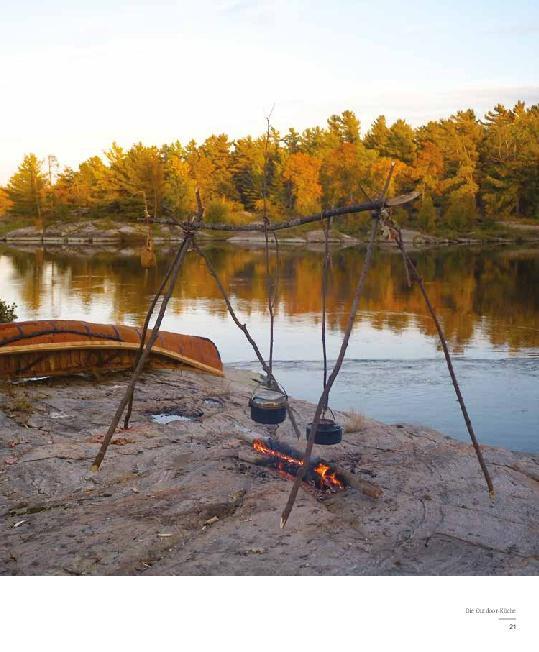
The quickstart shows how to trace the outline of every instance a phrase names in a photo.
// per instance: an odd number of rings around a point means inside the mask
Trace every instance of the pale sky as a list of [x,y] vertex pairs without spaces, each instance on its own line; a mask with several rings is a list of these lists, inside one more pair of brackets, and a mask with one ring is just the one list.
[[175,140],[203,139],[212,133],[228,133],[232,138],[264,130],[264,117],[275,104],[271,122],[280,130],[323,124],[329,115],[351,108],[360,118],[364,131],[380,112],[390,120],[402,117],[416,125],[471,106],[481,115],[499,101],[510,106],[520,98],[530,104],[539,103],[539,2],[535,0],[408,0],[213,0],[0,0],[0,183],[5,183],[26,153],[34,152],[41,158],[55,153],[61,165],[75,166],[90,155],[101,154],[114,140],[127,147],[138,141],[158,145]]

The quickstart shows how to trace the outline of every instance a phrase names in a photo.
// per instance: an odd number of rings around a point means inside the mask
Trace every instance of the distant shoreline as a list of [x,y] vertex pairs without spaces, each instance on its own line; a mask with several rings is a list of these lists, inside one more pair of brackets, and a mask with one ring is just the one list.
[[[144,245],[147,235],[145,227],[135,223],[113,223],[109,220],[96,220],[62,224],[54,223],[41,232],[33,226],[26,226],[0,233],[0,243],[16,246],[66,246],[78,248],[101,246],[113,248]],[[487,233],[460,234],[450,237],[437,236],[404,227],[402,231],[404,240],[408,247],[417,248],[459,245],[477,245],[539,243],[539,226],[512,222],[497,224],[504,229],[499,234]],[[216,242],[244,246],[260,246],[265,244],[265,236],[250,231],[218,234],[201,231],[198,238],[208,242]],[[322,245],[324,241],[323,231],[318,228],[279,238],[279,243],[287,246],[306,247]],[[332,246],[348,247],[364,245],[368,239],[366,235],[351,236],[334,229],[331,234],[329,241]],[[182,235],[172,228],[159,226],[152,232],[152,240],[157,245],[173,245],[182,240]],[[379,242],[383,247],[386,242],[381,236]]]

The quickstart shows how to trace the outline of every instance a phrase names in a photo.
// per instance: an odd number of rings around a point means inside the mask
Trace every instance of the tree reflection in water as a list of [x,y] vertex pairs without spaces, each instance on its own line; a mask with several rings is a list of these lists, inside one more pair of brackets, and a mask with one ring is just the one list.
[[[478,332],[494,347],[508,347],[511,352],[539,347],[539,250],[488,248],[444,248],[414,253],[414,257],[425,280],[433,303],[440,313],[447,337],[454,351],[463,351]],[[17,301],[20,318],[72,317],[64,313],[61,306],[76,301],[89,319],[119,322],[139,323],[143,320],[150,297],[157,288],[167,265],[167,252],[161,251],[156,268],[142,269],[137,251],[80,252],[57,249],[22,250],[4,247],[0,251],[1,259],[0,272],[3,298]],[[434,326],[428,317],[419,290],[406,286],[401,257],[391,251],[378,251],[369,278],[357,323],[367,323],[374,329],[402,333],[414,325],[424,336],[435,338]],[[299,317],[314,325],[319,323],[322,264],[321,251],[282,247],[278,310],[281,320],[289,321]],[[225,285],[246,318],[255,314],[263,319],[267,309],[263,250],[213,245],[207,249]],[[329,330],[342,332],[350,305],[354,284],[362,264],[364,250],[357,247],[332,251],[327,305]],[[226,309],[212,279],[199,258],[192,251],[186,260],[180,281],[174,291],[173,314],[182,315],[196,304],[203,306],[208,315],[226,317]]]

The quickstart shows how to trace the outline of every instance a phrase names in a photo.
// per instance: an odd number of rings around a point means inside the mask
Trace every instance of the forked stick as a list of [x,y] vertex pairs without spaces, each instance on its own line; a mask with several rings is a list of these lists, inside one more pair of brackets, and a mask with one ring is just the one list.
[[[316,408],[302,463],[297,474],[287,502],[281,516],[281,528],[284,528],[292,509],[302,482],[309,464],[315,439],[322,413],[328,401],[329,394],[343,363],[359,305],[363,292],[367,276],[371,263],[378,226],[381,218],[381,208],[373,214],[373,221],[366,255],[360,277],[357,283],[351,308],[349,314],[347,326],[341,345],[338,357],[321,395]],[[378,202],[383,207],[392,176],[395,164],[392,162],[385,184],[384,189]]]
[[103,442],[91,468],[94,471],[98,471],[123,413],[133,394],[136,383],[142,372],[154,344],[157,339],[162,320],[165,314],[168,303],[172,294],[183,260],[192,241],[193,237],[193,233],[187,233],[177,252],[172,270],[170,276],[170,280],[168,289],[162,301],[156,322],[152,330],[152,333],[134,370],[130,381],[118,406]]

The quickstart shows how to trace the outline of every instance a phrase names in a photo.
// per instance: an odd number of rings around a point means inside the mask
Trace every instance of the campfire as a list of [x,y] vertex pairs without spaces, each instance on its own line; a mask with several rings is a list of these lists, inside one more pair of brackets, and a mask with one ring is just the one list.
[[[264,441],[257,439],[253,443],[253,448],[262,455],[266,456],[269,465],[273,466],[283,477],[294,478],[303,464],[300,453],[281,443],[272,440]],[[344,490],[346,486],[344,480],[333,470],[329,464],[321,460],[311,462],[304,478],[304,482],[323,493],[332,493]]]

